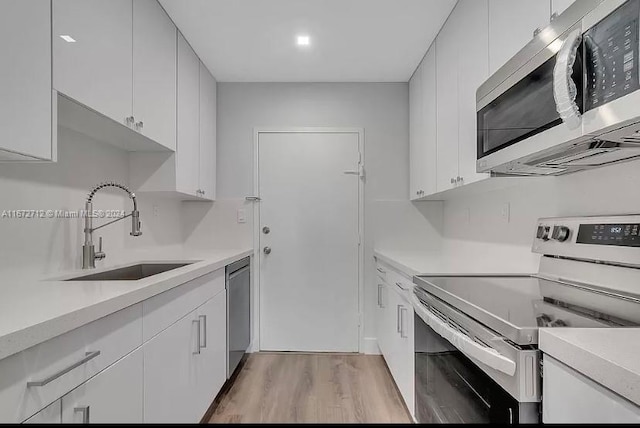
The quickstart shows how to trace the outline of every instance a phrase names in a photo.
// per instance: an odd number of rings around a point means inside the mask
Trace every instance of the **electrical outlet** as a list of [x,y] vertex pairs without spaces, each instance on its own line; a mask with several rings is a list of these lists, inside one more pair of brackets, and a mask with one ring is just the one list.
[[237,211],[237,223],[246,223],[246,210],[243,208],[239,208]]
[[511,222],[510,221],[510,205],[507,201],[507,203],[504,203],[501,207],[501,218],[507,223]]

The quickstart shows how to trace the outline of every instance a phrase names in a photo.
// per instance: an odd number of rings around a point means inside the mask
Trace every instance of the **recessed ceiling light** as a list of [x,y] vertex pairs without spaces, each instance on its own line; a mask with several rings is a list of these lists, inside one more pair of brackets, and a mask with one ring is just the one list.
[[75,39],[68,35],[60,35],[60,39],[61,38],[65,41],[69,43],[75,43],[76,41]]
[[301,35],[297,36],[297,45],[300,46],[306,46],[310,45],[310,37],[306,35]]

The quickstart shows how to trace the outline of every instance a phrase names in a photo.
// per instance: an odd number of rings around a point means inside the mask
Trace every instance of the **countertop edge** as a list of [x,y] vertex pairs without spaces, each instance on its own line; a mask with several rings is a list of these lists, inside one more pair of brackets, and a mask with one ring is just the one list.
[[419,275],[424,273],[413,268],[405,264],[386,254],[381,250],[374,250],[374,257],[378,259],[391,266],[397,270],[412,278],[414,276]]
[[182,274],[159,280],[144,287],[114,297],[61,315],[37,324],[0,336],[0,360],[25,350],[61,335],[141,302],[197,278],[222,268],[234,262],[253,255],[254,249],[246,249],[220,259],[216,259],[207,264],[206,256],[203,260],[206,264]]
[[[587,347],[578,344],[547,329],[541,328],[539,334],[539,349],[544,353],[555,359],[634,404],[640,407],[640,373],[633,371],[610,360],[604,356],[594,352]],[[593,369],[594,365],[602,367],[602,369]]]

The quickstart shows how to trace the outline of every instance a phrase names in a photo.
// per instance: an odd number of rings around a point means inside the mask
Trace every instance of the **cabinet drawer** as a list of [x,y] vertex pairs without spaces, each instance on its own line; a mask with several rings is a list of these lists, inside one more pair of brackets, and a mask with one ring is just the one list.
[[143,302],[143,341],[147,341],[214,296],[225,289],[225,269],[220,269],[210,273],[167,291]]
[[389,267],[383,264],[379,261],[377,261],[375,265],[376,273],[377,277],[386,282],[387,280],[387,274],[390,269],[389,268]]
[[[33,415],[142,344],[142,305],[137,304],[47,341],[0,361],[0,422],[21,422]],[[27,382],[40,382],[28,387]]]

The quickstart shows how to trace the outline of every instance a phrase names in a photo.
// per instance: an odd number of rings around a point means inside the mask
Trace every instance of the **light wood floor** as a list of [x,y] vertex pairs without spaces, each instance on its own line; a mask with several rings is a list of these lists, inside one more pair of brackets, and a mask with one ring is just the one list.
[[407,423],[411,421],[397,389],[381,356],[342,354],[260,353],[250,355],[230,389],[221,397],[211,419],[210,423],[261,423]]

